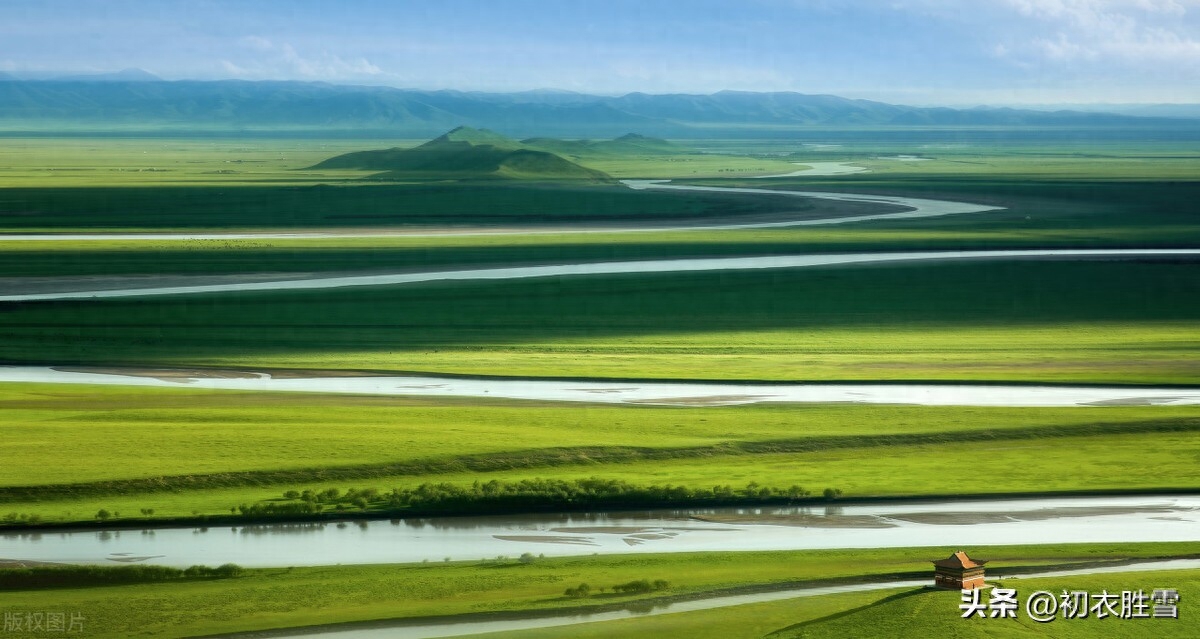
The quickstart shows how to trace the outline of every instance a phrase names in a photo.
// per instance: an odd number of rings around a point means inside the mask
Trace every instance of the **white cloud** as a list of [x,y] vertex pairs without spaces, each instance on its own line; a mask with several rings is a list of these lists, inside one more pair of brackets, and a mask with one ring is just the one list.
[[302,53],[289,42],[277,43],[260,36],[245,36],[237,41],[242,47],[253,51],[244,59],[235,60],[223,59],[218,62],[224,71],[241,79],[285,79],[338,81],[360,79],[384,74],[383,70],[364,57],[346,58],[328,51],[322,51],[314,54]]
[[[1027,35],[1023,44],[1053,62],[1098,61],[1123,63],[1133,65],[1171,63],[1200,64],[1200,38],[1194,20],[1189,20],[1189,10],[1200,8],[1200,0],[1000,0],[1001,6],[1006,6],[1031,23],[1027,25],[1030,32],[1043,32],[1037,35]],[[1007,43],[1008,48],[1015,48],[1013,43]]]

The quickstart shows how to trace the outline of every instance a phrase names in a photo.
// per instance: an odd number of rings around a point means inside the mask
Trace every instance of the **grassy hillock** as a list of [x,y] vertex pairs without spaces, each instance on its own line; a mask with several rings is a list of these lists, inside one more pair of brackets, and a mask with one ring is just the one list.
[[312,169],[347,169],[380,171],[375,177],[407,177],[471,179],[566,180],[604,183],[614,181],[608,175],[579,165],[549,151],[526,148],[520,143],[488,130],[460,127],[414,148],[407,149],[399,148],[354,152],[334,157],[315,165]]

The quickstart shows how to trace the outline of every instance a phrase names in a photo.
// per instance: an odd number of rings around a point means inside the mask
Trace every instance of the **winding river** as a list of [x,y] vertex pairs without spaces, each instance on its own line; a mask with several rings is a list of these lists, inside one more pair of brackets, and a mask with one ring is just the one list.
[[259,525],[26,533],[0,532],[0,557],[38,561],[84,563],[153,563],[182,567],[198,564],[217,565],[228,562],[255,567],[383,563],[483,559],[527,553],[561,556],[711,551],[752,551],[808,549],[971,546],[1041,543],[1188,541],[1200,539],[1200,496],[1151,496],[867,504],[821,507],[725,508],[681,511],[663,510],[623,513],[575,513],[481,517],[458,517]]
[[[628,274],[646,274],[820,267],[824,266],[925,261],[1038,259],[1105,260],[1191,258],[1200,257],[1200,249],[1045,249],[1033,250],[938,251],[784,255],[771,256],[598,262],[536,266],[352,275],[275,278],[268,276],[256,281],[223,281],[219,283],[205,283],[204,276],[196,276],[189,285],[152,286],[139,277],[140,286],[122,289],[118,283],[109,288],[0,295],[0,302],[40,301],[217,293],[245,291],[307,290],[367,286],[389,286],[438,281],[510,280],[544,277]],[[114,282],[120,282],[122,278],[110,278]]]
[[622,180],[623,185],[635,190],[658,189],[704,192],[770,195],[873,204],[904,210],[867,215],[761,222],[710,224],[685,224],[665,226],[642,224],[631,226],[600,226],[572,225],[568,227],[543,227],[500,229],[475,229],[399,230],[395,229],[359,231],[319,232],[140,233],[78,233],[0,234],[0,241],[140,241],[235,240],[260,239],[326,239],[372,237],[416,237],[554,234],[576,234],[758,229],[841,224],[879,220],[919,218],[1000,210],[1004,207],[999,207],[952,201],[906,197],[772,189],[695,186],[669,184],[670,180]]
[[[216,565],[230,561],[249,566],[286,566],[486,559],[530,553],[552,556],[678,552],[903,547],[931,547],[931,556],[945,548],[1004,544],[1157,541],[1193,541],[1200,538],[1200,496],[1156,496],[938,502],[699,510],[354,521],[295,524],[0,534],[0,557],[18,557],[26,560],[108,564],[151,563],[181,567],[198,563]],[[669,614],[838,593],[925,586],[929,580],[891,581],[719,595],[591,613],[545,611],[522,618],[422,621],[396,620],[235,634],[230,637],[301,637],[317,635],[331,639],[378,639],[447,637],[615,620],[651,614]],[[1022,578],[1113,572],[1200,568],[1200,560],[1176,560],[1024,574]]]
[[[0,533],[0,557],[34,561],[86,563],[153,563],[176,566],[235,562],[249,567],[466,560],[531,553],[558,556],[601,554],[928,546],[933,547],[1039,543],[1194,541],[1200,539],[1200,496],[1158,496],[837,505],[817,508],[796,507],[353,521],[295,524],[11,533]],[[900,404],[996,406],[1200,405],[1200,389],[941,385],[617,383],[582,381],[371,376],[345,377],[274,377],[268,373],[0,367],[0,381],[366,394],[495,397],[549,401],[689,405],[719,405],[764,402],[850,402]],[[127,285],[1,294],[0,303],[394,285],[436,281],[502,280],[540,277],[790,268],[940,260],[1082,259],[1196,259],[1200,249],[1128,250],[1024,250],[869,253],[609,262],[410,273],[382,273],[222,282],[197,278],[179,286]],[[0,235],[0,241],[201,240],[358,237],[386,235],[589,233],[780,228],[987,212],[999,207],[938,200],[838,193],[674,185],[662,180],[626,180],[628,188],[778,195],[876,204],[904,210],[834,218],[694,226],[417,232],[307,233],[188,233]],[[627,610],[583,615],[552,614],[542,618],[348,630],[321,635],[343,639],[450,636],[616,619],[644,613]],[[697,610],[837,592],[914,586],[921,582],[891,582],[707,598],[658,607],[649,614]],[[301,629],[271,636],[307,636]]]

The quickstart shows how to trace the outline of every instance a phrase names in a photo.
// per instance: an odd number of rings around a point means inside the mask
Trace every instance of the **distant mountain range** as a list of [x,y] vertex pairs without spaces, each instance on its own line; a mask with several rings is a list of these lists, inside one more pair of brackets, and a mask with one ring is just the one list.
[[188,129],[281,130],[310,129],[371,130],[402,136],[429,136],[459,125],[498,130],[513,136],[608,137],[631,131],[668,137],[697,137],[714,128],[725,129],[778,127],[1061,126],[1115,127],[1179,125],[1179,119],[1069,110],[1064,111],[1000,108],[955,109],[905,106],[826,95],[724,91],[709,95],[631,93],[617,98],[558,91],[495,93],[415,90],[293,82],[197,81],[162,81],[143,71],[129,70],[110,75],[42,81],[0,80],[0,130],[56,129]]

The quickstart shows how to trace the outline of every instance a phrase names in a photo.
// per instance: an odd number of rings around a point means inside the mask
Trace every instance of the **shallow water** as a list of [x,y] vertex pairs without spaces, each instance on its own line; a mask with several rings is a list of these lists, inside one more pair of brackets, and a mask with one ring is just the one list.
[[799,170],[784,174],[757,176],[752,176],[758,179],[805,176],[810,177],[816,177],[831,176],[866,172],[870,170],[860,166],[855,166],[846,162],[794,162],[795,165],[806,167]]
[[292,524],[0,534],[0,558],[55,562],[100,563],[152,563],[183,567],[195,564],[219,565],[230,561],[247,566],[289,566],[411,562],[516,557],[526,552],[551,556],[677,552],[997,545],[1001,544],[1178,541],[1200,541],[1200,496],[1165,496],[1157,497],[1085,498],[877,504],[818,507],[783,507],[664,510],[623,513],[583,513]]
[[1183,388],[935,384],[753,384],[662,382],[618,382],[507,378],[467,378],[364,375],[360,376],[300,377],[293,374],[278,377],[245,371],[108,369],[18,366],[0,366],[0,382],[51,383],[125,386],[180,387],[225,390],[332,393],[398,396],[470,397],[563,402],[692,406],[720,406],[773,402],[796,403],[842,403],[953,406],[1059,407],[1121,405],[1200,405],[1200,389]]

